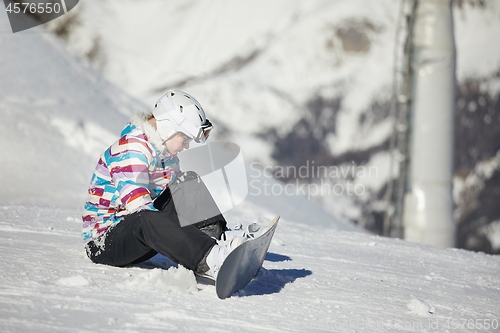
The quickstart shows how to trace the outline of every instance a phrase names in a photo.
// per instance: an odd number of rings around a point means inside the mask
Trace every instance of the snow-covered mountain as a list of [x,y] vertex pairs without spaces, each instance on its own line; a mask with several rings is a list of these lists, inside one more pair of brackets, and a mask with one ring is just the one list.
[[[356,0],[276,0],[271,2],[261,0],[168,2],[157,0],[87,0],[72,11],[74,20],[63,18],[53,22],[53,27],[65,26],[67,46],[77,54],[89,56],[105,77],[150,107],[163,90],[174,87],[187,90],[197,96],[216,121],[215,137],[240,144],[248,161],[267,169],[282,181],[307,185],[305,193],[335,214],[379,233],[387,206],[385,199],[390,171],[389,139],[393,130],[390,101],[397,29],[405,26],[404,10],[411,1],[389,0],[370,1]],[[473,182],[483,163],[495,163],[500,146],[500,45],[496,42],[500,28],[500,1],[456,0],[453,5],[457,54],[457,104],[454,188],[458,229],[457,242],[459,247],[495,253],[500,251],[496,238],[500,240],[500,211],[495,208],[500,196],[500,165],[495,164],[493,172],[480,182]],[[296,173],[300,167],[311,169],[305,177]],[[329,172],[315,172],[326,166]],[[353,194],[354,185],[359,190]]]
[[[391,332],[414,331],[443,331],[466,332],[488,325],[491,331],[499,327],[498,300],[500,296],[500,257],[454,249],[440,249],[357,232],[327,213],[318,213],[311,207],[312,203],[299,196],[264,197],[254,201],[251,197],[228,214],[228,219],[247,223],[289,210],[296,219],[283,218],[262,269],[251,285],[223,302],[216,297],[214,287],[197,283],[193,273],[159,256],[137,267],[119,268],[92,264],[86,257],[80,239],[80,207],[85,197],[85,188],[93,166],[101,150],[113,141],[133,110],[144,108],[141,104],[101,77],[83,59],[70,55],[55,37],[39,28],[13,35],[9,31],[6,14],[0,12],[0,128],[3,139],[1,144],[0,243],[2,273],[0,277],[0,332],[119,332],[210,331],[224,332],[287,331],[293,332],[348,331]],[[312,224],[314,219],[324,220],[328,216],[328,225]],[[310,220],[299,215],[298,210],[305,210]]]

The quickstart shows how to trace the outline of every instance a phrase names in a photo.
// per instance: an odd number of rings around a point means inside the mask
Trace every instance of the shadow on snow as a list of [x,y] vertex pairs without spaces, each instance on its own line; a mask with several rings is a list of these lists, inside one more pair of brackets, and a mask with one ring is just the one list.
[[239,296],[241,297],[259,295],[266,295],[280,292],[287,284],[292,283],[297,279],[306,277],[312,274],[312,271],[305,269],[274,269],[268,270],[262,267],[255,278],[242,290],[238,291],[234,296]]
[[279,254],[268,252],[265,257],[265,260],[267,261],[274,262],[278,262],[289,261],[292,259],[288,256]]
[[[287,284],[293,283],[297,279],[306,277],[312,275],[312,271],[305,269],[266,269],[262,266],[255,278],[242,290],[236,292],[233,296],[241,297],[272,294],[280,292]],[[178,267],[178,264],[177,264],[165,256],[159,254],[152,258],[134,266],[146,269],[152,269],[157,268],[168,269],[172,267]],[[293,260],[289,256],[268,252],[266,255],[265,260],[271,262],[281,262]],[[197,282],[202,284],[215,285],[214,281],[210,279],[197,276],[196,277]]]

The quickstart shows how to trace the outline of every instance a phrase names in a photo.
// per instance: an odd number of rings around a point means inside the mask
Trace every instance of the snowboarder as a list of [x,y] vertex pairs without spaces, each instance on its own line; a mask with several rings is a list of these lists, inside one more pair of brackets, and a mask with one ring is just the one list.
[[[180,91],[170,90],[160,97],[152,112],[136,114],[122,131],[121,137],[101,155],[91,179],[84,215],[82,235],[88,257],[95,263],[124,267],[142,262],[160,253],[200,275],[215,279],[219,268],[227,255],[236,247],[244,241],[244,237],[222,237],[226,228],[226,222],[204,184],[195,172],[180,172],[178,153],[188,148],[191,141],[202,143],[206,141],[213,127],[200,104],[193,96]],[[181,210],[188,213],[179,214]]]

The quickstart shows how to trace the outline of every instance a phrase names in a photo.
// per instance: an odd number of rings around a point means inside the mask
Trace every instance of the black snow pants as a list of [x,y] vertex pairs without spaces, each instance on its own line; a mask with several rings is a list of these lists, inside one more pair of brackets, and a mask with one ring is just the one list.
[[[89,258],[96,263],[117,266],[125,266],[142,262],[149,259],[158,253],[166,256],[189,269],[194,270],[207,253],[216,242],[213,237],[219,239],[226,228],[226,222],[208,190],[196,173],[192,172],[185,172],[174,184],[155,199],[154,206],[160,211],[143,210],[128,215],[124,219],[108,229],[105,234],[86,244],[86,251]],[[209,217],[196,223],[188,222],[204,216]],[[178,214],[177,210],[182,210],[183,214]],[[211,212],[208,216],[205,212]]]

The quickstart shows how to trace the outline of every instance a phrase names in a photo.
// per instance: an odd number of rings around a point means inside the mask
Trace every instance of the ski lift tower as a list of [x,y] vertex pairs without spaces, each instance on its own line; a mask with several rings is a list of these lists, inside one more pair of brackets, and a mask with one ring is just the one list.
[[452,0],[415,0],[414,21],[410,37],[411,48],[410,61],[410,75],[411,99],[409,117],[410,125],[408,147],[409,157],[406,173],[406,185],[403,213],[404,239],[435,246],[450,247],[455,246],[455,225],[453,215],[452,186],[453,168],[455,93],[455,50],[452,8]]

